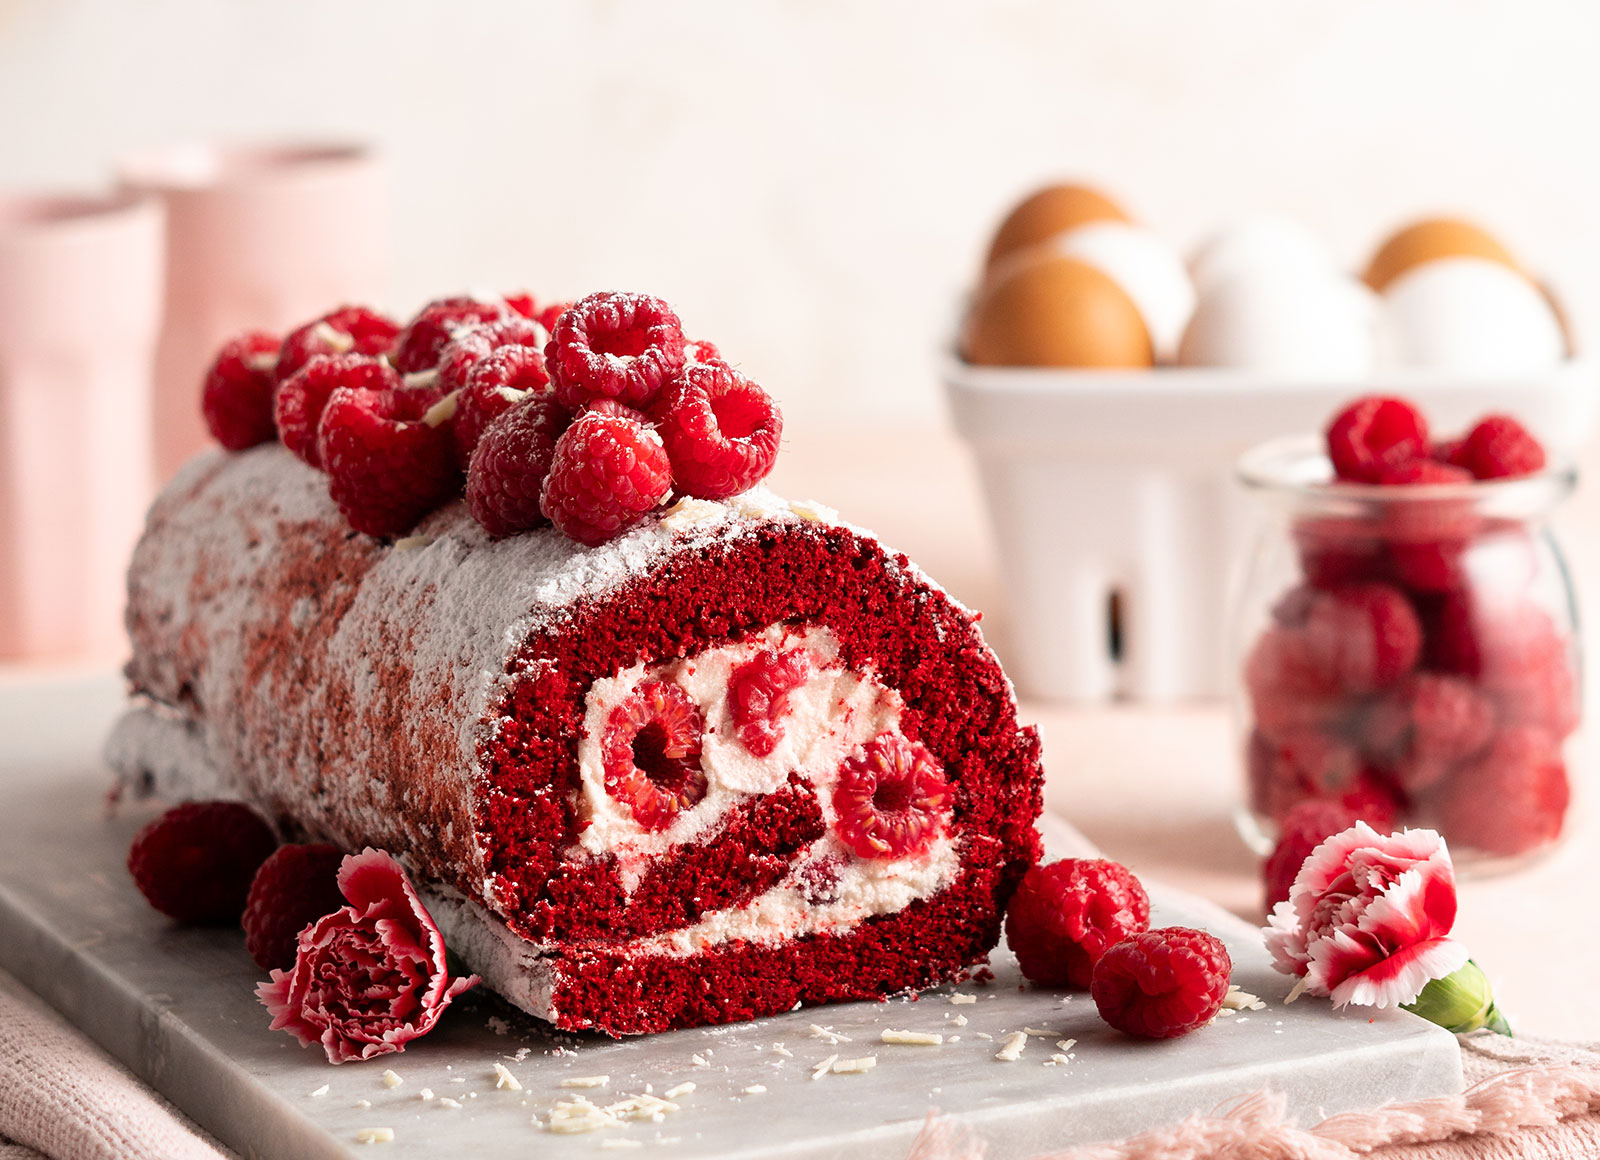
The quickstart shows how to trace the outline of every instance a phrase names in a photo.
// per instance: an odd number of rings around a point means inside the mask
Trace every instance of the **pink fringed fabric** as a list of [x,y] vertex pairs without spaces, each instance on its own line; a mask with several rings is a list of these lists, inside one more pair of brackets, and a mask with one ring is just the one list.
[[[1576,1160],[1600,1155],[1600,1054],[1581,1046],[1511,1039],[1487,1033],[1461,1037],[1466,1090],[1461,1096],[1396,1104],[1369,1111],[1335,1116],[1304,1129],[1287,1119],[1285,1098],[1265,1091],[1249,1095],[1209,1115],[1199,1115],[1119,1141],[1071,1148],[1039,1160],[1357,1160],[1495,1160],[1516,1155],[1520,1160]],[[913,1147],[910,1160],[979,1160],[983,1147],[948,1123],[931,1119]]]

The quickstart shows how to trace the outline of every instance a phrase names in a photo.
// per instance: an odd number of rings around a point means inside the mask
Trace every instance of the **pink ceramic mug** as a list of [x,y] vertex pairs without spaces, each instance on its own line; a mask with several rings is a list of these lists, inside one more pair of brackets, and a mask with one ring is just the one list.
[[0,658],[118,656],[126,649],[121,627],[124,571],[151,492],[150,437],[151,378],[162,300],[163,231],[160,205],[130,192],[108,197],[0,196]]
[[360,145],[174,145],[122,158],[117,171],[125,188],[158,194],[165,202],[168,222],[166,310],[158,353],[154,418],[156,470],[162,481],[209,440],[198,405],[202,378],[219,345],[240,331],[260,329],[281,333],[344,302],[373,303],[386,297],[388,278],[389,231],[387,185],[380,160]]

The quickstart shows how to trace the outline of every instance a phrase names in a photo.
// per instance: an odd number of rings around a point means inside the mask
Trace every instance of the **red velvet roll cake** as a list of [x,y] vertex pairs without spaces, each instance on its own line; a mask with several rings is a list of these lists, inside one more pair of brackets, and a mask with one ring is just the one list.
[[444,503],[398,540],[353,531],[320,472],[277,444],[193,461],[156,501],[130,571],[128,615],[135,703],[112,737],[109,757],[128,783],[186,797],[241,796],[292,835],[390,851],[409,869],[453,950],[504,998],[559,1027],[623,1034],[745,1019],[812,1003],[872,998],[949,979],[982,960],[997,941],[1005,902],[1037,854],[1041,780],[1036,734],[1017,725],[1012,690],[971,615],[905,559],[815,506],[786,503],[758,486],[719,500],[687,497],[654,510],[617,537],[590,547],[549,526],[493,538],[462,499]]

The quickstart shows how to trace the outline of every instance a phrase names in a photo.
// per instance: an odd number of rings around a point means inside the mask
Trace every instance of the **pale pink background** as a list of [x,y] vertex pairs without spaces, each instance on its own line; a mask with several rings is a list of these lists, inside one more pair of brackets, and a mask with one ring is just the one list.
[[125,562],[137,535],[150,489],[149,374],[159,323],[162,253],[161,208],[133,195],[102,198],[0,198],[0,656],[113,655],[123,647],[120,612]]
[[377,156],[360,146],[316,145],[253,146],[178,144],[129,154],[118,165],[124,187],[160,197],[167,212],[167,276],[163,328],[156,361],[154,411],[155,463],[158,482],[170,477],[181,463],[210,442],[198,404],[200,384],[219,344],[238,333],[255,328],[279,334],[341,303],[382,300],[389,285],[389,206],[386,174]]

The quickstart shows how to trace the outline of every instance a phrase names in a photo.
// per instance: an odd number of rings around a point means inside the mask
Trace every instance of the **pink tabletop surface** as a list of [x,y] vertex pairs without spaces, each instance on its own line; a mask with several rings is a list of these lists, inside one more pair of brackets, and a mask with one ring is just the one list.
[[[1253,921],[1263,920],[1258,864],[1232,827],[1240,780],[1227,709],[1220,701],[1157,707],[1123,703],[1075,706],[1023,701],[1022,718],[1040,725],[1047,776],[1046,805],[1071,821],[1108,855],[1147,875],[1204,896]],[[820,499],[906,553],[961,600],[984,613],[984,630],[1004,661],[1011,625],[976,472],[957,437],[939,428],[894,435],[790,431],[770,484],[784,495]],[[1552,856],[1515,874],[1463,882],[1457,932],[1495,982],[1499,1002],[1521,1033],[1592,1042],[1600,1039],[1600,993],[1586,985],[1600,956],[1600,924],[1593,919],[1593,883],[1600,881],[1592,742],[1580,736],[1575,775],[1579,791],[1568,839]],[[1557,517],[1557,527],[1578,587],[1586,657],[1600,655],[1593,624],[1600,608],[1600,502],[1593,487],[1582,486]],[[1600,447],[1579,464],[1586,477],[1600,476]],[[1600,720],[1588,695],[1587,720]]]

